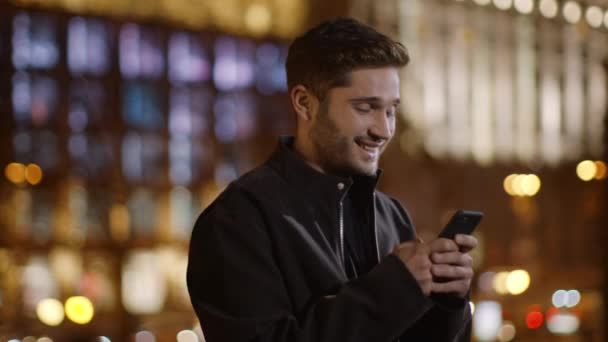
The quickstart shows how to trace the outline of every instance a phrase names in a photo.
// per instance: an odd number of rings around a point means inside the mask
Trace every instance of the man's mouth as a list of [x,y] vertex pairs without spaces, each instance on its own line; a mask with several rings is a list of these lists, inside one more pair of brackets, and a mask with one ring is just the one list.
[[377,155],[382,145],[383,144],[379,143],[363,140],[365,139],[356,139],[355,141],[358,146],[368,154],[373,157]]

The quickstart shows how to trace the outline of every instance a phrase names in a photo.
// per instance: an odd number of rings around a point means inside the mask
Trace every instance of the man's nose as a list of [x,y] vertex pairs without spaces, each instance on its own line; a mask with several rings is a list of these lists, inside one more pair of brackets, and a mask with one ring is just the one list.
[[370,129],[370,134],[377,139],[383,139],[387,140],[391,138],[393,134],[394,129],[393,124],[394,126],[393,120],[390,113],[388,111],[391,109],[387,109],[376,112],[374,118],[374,123]]

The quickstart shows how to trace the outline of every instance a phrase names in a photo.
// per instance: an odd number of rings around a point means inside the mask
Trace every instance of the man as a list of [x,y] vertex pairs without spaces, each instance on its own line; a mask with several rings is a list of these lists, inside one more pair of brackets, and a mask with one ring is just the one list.
[[473,273],[468,252],[476,246],[475,238],[459,234],[455,240],[438,239],[425,243],[417,239],[408,215],[397,201],[374,189],[379,178],[378,159],[395,132],[395,115],[399,101],[399,69],[408,63],[409,58],[403,46],[369,27],[347,18],[322,23],[294,41],[289,50],[286,66],[289,92],[297,120],[295,137],[282,139],[276,151],[266,163],[233,182],[200,216],[192,233],[187,278],[191,299],[208,342],[225,341],[463,341],[469,339],[470,317],[468,293]]

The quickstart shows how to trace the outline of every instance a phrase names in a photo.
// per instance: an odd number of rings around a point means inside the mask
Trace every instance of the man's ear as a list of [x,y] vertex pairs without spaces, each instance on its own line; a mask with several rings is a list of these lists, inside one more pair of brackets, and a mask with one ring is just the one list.
[[292,88],[290,94],[291,102],[296,114],[301,120],[308,121],[312,121],[314,114],[318,110],[319,102],[316,96],[309,91],[305,86],[301,85],[297,85]]

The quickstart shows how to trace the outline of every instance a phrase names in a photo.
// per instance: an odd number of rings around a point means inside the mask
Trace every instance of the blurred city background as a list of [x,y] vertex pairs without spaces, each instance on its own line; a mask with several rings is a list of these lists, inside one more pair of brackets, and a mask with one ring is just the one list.
[[194,219],[229,182],[264,160],[273,151],[279,135],[290,133],[294,122],[286,94],[284,64],[288,42],[309,26],[336,15],[352,15],[405,43],[413,60],[403,73],[402,106],[396,137],[383,156],[381,189],[403,201],[424,240],[433,239],[456,208],[481,210],[487,215],[476,234],[481,244],[476,252],[472,302],[475,341],[608,341],[608,186],[606,161],[608,157],[608,0],[130,0],[16,0],[0,2],[0,257],[0,341],[25,342],[76,341],[205,341],[190,304],[185,283],[188,243]]

